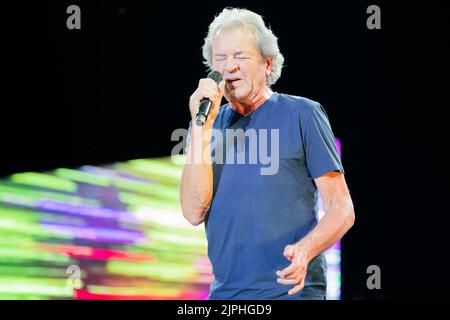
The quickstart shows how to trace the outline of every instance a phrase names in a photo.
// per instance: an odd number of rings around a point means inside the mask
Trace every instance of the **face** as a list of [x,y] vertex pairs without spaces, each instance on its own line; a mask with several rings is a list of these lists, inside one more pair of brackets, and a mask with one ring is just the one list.
[[230,102],[245,104],[250,105],[261,98],[267,87],[267,78],[269,74],[272,62],[271,58],[265,59],[261,54],[257,46],[256,41],[252,32],[245,28],[241,27],[228,30],[220,30],[214,39],[212,49],[212,67],[221,73],[226,83],[224,96]]

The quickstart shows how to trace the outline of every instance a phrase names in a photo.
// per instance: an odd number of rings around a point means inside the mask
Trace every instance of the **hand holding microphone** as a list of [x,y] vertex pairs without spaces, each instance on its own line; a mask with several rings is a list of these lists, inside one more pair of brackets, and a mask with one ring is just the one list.
[[225,84],[220,73],[217,71],[212,71],[208,74],[208,78],[200,79],[198,87],[194,93],[190,96],[190,109],[192,118],[198,126],[203,126],[208,120],[211,124],[215,118],[223,96]]

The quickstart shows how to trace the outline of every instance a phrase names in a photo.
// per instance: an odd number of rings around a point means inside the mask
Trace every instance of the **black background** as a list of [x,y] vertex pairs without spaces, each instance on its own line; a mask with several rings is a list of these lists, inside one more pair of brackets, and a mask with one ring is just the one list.
[[[450,296],[447,226],[448,220],[447,126],[445,117],[447,106],[450,13],[442,1],[415,3],[404,1],[387,2],[311,1],[211,1],[207,2],[133,1],[73,1],[16,2],[13,8],[5,8],[4,72],[0,133],[0,175],[31,170],[48,170],[59,167],[74,167],[85,164],[102,164],[132,159],[169,155],[175,143],[170,141],[172,130],[186,127],[189,121],[188,100],[199,79],[206,74],[202,63],[201,48],[209,23],[225,6],[244,7],[261,14],[277,36],[286,61],[281,78],[274,87],[275,91],[304,96],[322,103],[328,113],[335,135],[341,139],[346,177],[355,205],[356,224],[343,240],[342,298],[347,299],[435,298]],[[370,30],[366,28],[367,6],[377,4],[381,9],[381,30]],[[73,3],[81,7],[81,30],[68,30],[66,8]],[[368,290],[366,268],[373,263],[381,267],[381,290]]]

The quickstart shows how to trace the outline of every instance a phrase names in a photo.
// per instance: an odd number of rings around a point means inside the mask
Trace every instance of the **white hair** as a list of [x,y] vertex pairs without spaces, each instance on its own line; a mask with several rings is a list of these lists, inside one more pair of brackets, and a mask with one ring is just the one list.
[[211,71],[212,65],[212,45],[214,38],[220,30],[227,29],[227,30],[239,27],[244,27],[251,31],[255,38],[256,42],[261,54],[265,58],[272,58],[272,66],[267,81],[268,86],[272,85],[279,79],[284,62],[284,58],[279,49],[277,38],[269,28],[265,24],[261,16],[247,9],[231,8],[225,8],[221,13],[217,15],[209,26],[207,35],[204,40],[204,44],[202,48],[204,61],[204,63]]

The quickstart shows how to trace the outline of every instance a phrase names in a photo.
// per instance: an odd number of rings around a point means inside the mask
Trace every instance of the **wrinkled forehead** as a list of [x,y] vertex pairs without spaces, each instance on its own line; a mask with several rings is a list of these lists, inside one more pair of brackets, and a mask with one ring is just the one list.
[[239,51],[254,52],[259,52],[256,42],[255,36],[251,30],[242,26],[237,26],[235,27],[231,27],[219,29],[216,33],[212,43],[212,51],[213,55],[218,54],[223,54],[234,53]]

